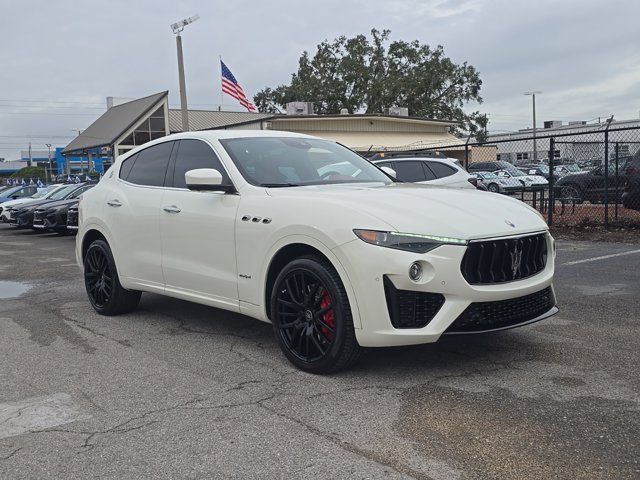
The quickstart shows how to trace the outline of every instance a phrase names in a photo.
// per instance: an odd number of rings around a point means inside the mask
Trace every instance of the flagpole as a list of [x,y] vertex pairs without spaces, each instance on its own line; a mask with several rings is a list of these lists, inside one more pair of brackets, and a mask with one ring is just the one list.
[[220,84],[220,104],[219,108],[221,112],[223,109],[223,103],[224,93],[222,89],[222,85],[221,81],[222,77],[222,62],[221,55],[219,55],[219,62],[220,74],[219,78]]

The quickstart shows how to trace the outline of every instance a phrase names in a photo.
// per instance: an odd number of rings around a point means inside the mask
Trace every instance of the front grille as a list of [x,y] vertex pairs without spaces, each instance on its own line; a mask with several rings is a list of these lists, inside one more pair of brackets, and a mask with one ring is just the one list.
[[470,304],[465,310],[450,326],[445,333],[458,333],[483,331],[511,327],[532,320],[549,311],[555,304],[555,299],[551,286],[538,292],[514,299],[490,302],[479,302]]
[[526,278],[534,275],[545,269],[547,257],[547,250],[546,233],[521,237],[472,242],[469,245],[461,263],[461,272],[469,284],[491,284],[507,282]]
[[421,328],[427,325],[437,313],[443,305],[445,300],[442,294],[403,290],[396,289],[391,281],[384,275],[384,287],[388,310],[392,324],[396,328]]
[[45,212],[43,211],[36,210],[34,213],[34,223],[39,222],[37,223],[42,222],[45,216]]

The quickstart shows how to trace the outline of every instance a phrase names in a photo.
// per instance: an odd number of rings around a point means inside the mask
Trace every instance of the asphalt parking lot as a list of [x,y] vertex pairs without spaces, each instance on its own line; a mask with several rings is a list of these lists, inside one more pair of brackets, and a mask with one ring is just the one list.
[[296,371],[280,353],[269,325],[241,316],[147,293],[136,313],[108,319],[94,314],[87,302],[81,277],[73,257],[74,238],[16,230],[0,225],[0,478],[192,478],[215,477],[258,478],[613,478],[640,478],[640,454],[640,245],[558,241],[556,289],[561,313],[552,319],[523,328],[489,335],[446,338],[434,345],[368,351],[355,368],[334,376],[315,376]]

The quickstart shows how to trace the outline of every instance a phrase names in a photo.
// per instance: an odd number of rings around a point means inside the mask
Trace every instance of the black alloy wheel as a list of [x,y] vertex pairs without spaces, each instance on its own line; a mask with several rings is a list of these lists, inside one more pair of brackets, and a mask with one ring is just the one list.
[[272,294],[271,315],[275,332],[281,348],[290,361],[300,369],[313,373],[330,373],[343,368],[355,361],[360,349],[355,338],[355,334],[347,295],[337,273],[330,264],[316,257],[304,257],[293,261],[285,267],[276,280]]
[[124,289],[120,284],[114,260],[108,244],[102,240],[96,240],[89,246],[84,259],[84,272],[85,286],[91,305],[97,313],[104,315],[115,315],[128,312],[136,308],[141,296],[141,292]]
[[565,185],[561,187],[561,194],[562,198],[575,201],[576,203],[580,203],[583,201],[582,194],[577,186],[571,185]]

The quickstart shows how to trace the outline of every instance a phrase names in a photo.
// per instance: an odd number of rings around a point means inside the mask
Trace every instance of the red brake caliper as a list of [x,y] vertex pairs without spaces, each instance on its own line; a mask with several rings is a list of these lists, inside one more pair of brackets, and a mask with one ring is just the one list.
[[[333,329],[335,329],[335,321],[333,309],[331,309],[323,314],[323,321]],[[323,294],[320,304],[320,308],[325,308],[331,304],[331,299],[326,290]],[[334,333],[326,328],[326,327],[322,325],[321,330],[326,339],[330,342],[334,339]]]

